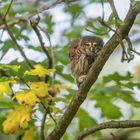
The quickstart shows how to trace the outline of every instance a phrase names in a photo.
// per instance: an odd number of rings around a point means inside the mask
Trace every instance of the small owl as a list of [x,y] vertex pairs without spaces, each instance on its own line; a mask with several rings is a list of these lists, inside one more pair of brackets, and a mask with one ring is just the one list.
[[104,44],[102,39],[98,37],[94,36],[86,36],[82,37],[73,41],[69,49],[69,55],[71,62],[71,67],[72,73],[76,80],[78,87],[80,86],[80,85],[84,80],[92,64],[95,60],[99,53],[103,47],[103,43]]

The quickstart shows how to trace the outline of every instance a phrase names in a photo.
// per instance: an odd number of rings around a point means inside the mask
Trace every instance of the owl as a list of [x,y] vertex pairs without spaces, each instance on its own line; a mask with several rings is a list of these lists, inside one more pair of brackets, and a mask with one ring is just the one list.
[[83,37],[82,37],[73,41],[70,46],[69,49],[69,55],[71,62],[71,67],[72,73],[76,81],[79,88],[80,85],[84,80],[92,64],[95,60],[99,54],[102,48],[103,48],[103,44],[104,44],[102,39],[98,37],[94,36],[85,36]]

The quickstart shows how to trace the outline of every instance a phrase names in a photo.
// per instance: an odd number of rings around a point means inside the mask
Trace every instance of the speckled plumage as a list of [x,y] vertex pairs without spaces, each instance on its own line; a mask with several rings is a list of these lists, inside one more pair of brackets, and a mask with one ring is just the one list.
[[103,40],[101,38],[94,36],[85,36],[83,37],[82,37],[73,41],[69,49],[69,55],[71,62],[71,67],[72,73],[75,78],[77,82],[78,87],[83,81],[91,66],[91,65],[94,61],[98,55],[103,46]]

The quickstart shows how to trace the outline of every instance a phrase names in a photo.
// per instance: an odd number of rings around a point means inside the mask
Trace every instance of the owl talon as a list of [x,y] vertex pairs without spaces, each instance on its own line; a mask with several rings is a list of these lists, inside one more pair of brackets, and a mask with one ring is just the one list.
[[83,84],[84,79],[85,81],[86,75],[83,75],[79,77],[78,80],[78,87],[82,82]]

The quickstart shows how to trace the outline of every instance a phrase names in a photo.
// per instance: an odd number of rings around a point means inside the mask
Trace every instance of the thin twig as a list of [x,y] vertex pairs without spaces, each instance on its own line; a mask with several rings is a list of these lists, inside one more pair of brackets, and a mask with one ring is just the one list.
[[[115,17],[115,21],[117,20],[121,20],[120,19],[117,12],[114,2],[114,0],[108,0],[109,3],[112,10],[113,16]],[[124,44],[120,35],[119,34],[120,38],[120,44],[122,47],[122,55],[121,62],[123,62],[128,59],[128,56],[126,52]],[[118,29],[118,24],[117,27]],[[116,23],[115,24],[116,26]]]
[[115,30],[111,27],[104,21],[99,17],[98,16],[97,20],[100,24],[108,28],[112,31],[116,33],[116,30]]
[[[1,41],[5,30],[3,29],[1,34],[0,37],[0,43],[3,42]],[[2,50],[2,56],[1,54],[0,61],[1,61],[5,55],[5,54]]]
[[37,120],[41,122],[41,120],[36,114],[32,115],[37,119],[39,119]]
[[[127,53],[125,50],[125,47],[122,41],[121,43],[120,43],[122,47],[123,51],[122,52],[122,63],[125,59],[126,60],[129,62],[134,59],[134,54],[133,56],[131,49],[132,51],[132,44],[130,38],[127,36],[125,39],[128,45]],[[114,16],[117,22],[117,20],[120,20],[120,18],[117,12],[114,2],[114,0],[108,0],[111,8]],[[115,24],[118,29],[119,26],[116,21],[116,24]],[[129,55],[129,57],[127,56]],[[126,59],[125,57],[126,55]],[[127,54],[128,52],[128,55]]]
[[98,35],[102,35],[100,36],[108,34],[111,30],[110,29],[106,32],[101,33],[97,32],[94,31],[88,28],[85,28],[85,30],[92,33]]
[[134,50],[130,50],[133,52],[140,56],[140,53]]
[[50,57],[52,62],[50,63],[52,63],[50,68],[54,68],[54,63],[53,50],[51,41],[50,36],[47,32],[45,32],[38,24],[39,29],[45,34],[49,42],[49,46],[51,49],[51,55],[48,56]]
[[[106,27],[108,28],[115,33],[118,34],[120,43],[122,47],[122,57],[121,61],[123,62],[123,61],[128,59],[127,53],[126,53],[124,44],[123,43],[122,38],[118,32],[112,28],[104,21],[99,17],[97,20],[101,23],[99,24],[101,24]],[[125,57],[126,55],[126,59]]]
[[40,134],[41,140],[45,140],[45,135],[44,131],[45,127],[45,123],[47,116],[47,115],[49,112],[49,105],[47,108],[44,104],[44,103],[41,102],[41,104],[45,110],[45,111],[42,118],[40,130]]
[[104,20],[104,4],[103,0],[101,0],[102,10],[102,20]]
[[111,128],[117,129],[122,128],[127,128],[140,127],[140,120],[126,120],[124,121],[111,121],[99,124],[98,124],[95,126],[87,129],[80,133],[75,139],[76,140],[81,140],[87,136],[96,132],[100,130]]
[[115,134],[111,132],[110,134],[114,139],[115,140],[119,140],[119,139]]
[[[99,17],[97,20],[104,26],[108,28],[119,36],[120,45],[122,46],[122,57],[121,61],[124,62],[126,59],[129,63],[132,59],[132,53],[131,56],[129,52],[128,55],[125,49],[125,48],[122,37],[121,36],[117,31],[112,28],[104,21]],[[129,58],[128,56],[129,53]]]
[[33,66],[28,59],[24,53],[24,52],[21,47],[17,42],[16,39],[13,34],[9,28],[9,25],[8,27],[6,20],[6,16],[8,15],[8,11],[9,12],[12,5],[13,0],[11,0],[11,1],[7,10],[4,16],[1,14],[0,16],[4,24],[6,29],[10,36],[13,42],[14,42],[21,54],[22,55],[29,66],[29,67],[33,69],[34,67]]
[[3,29],[1,34],[0,37],[0,43],[1,41],[4,33],[4,29]]
[[41,140],[45,140],[45,135],[44,131],[45,127],[45,123],[48,112],[46,110],[45,113],[43,115],[41,123],[40,134]]
[[108,0],[109,3],[112,10],[113,14],[115,18],[120,19],[118,14],[113,0]]
[[46,111],[46,113],[47,111],[49,115],[56,125],[57,123],[55,119],[54,119],[50,111],[50,109],[49,105],[51,105],[52,101],[53,100],[50,100],[47,106],[47,107],[42,103],[41,103],[43,107]]
[[[125,61],[129,62],[134,59],[134,55],[132,54],[131,49],[132,47],[131,42],[129,38],[130,37],[125,38],[126,42],[127,40],[128,46],[127,52],[126,52],[124,44],[122,40],[122,38],[119,34],[120,38],[120,44],[122,47],[122,57],[121,61],[124,62]],[[119,16],[116,9],[114,2],[114,0],[108,0],[109,3],[112,10],[113,15],[114,15],[116,23],[115,21],[115,24],[116,28],[119,28],[120,25],[116,22],[121,19],[119,17]]]
[[[45,34],[49,42],[50,52],[51,62],[52,60],[51,64],[52,63],[51,67],[52,69],[55,68],[55,60],[53,48],[50,37],[49,33],[45,32],[38,24],[39,29]],[[53,86],[55,78],[56,73],[54,71],[52,80],[51,85],[52,86]],[[46,82],[47,80],[47,76],[45,80]]]
[[6,29],[10,36],[12,40],[15,44],[23,57],[31,69],[35,68],[33,66],[26,56],[23,50],[22,51],[22,47],[17,43],[16,39],[11,31],[8,26],[5,19],[3,19],[3,21],[5,25]]
[[30,21],[31,23],[31,25],[36,34],[38,38],[42,49],[46,55],[48,59],[49,64],[48,65],[48,69],[52,68],[52,61],[51,56],[50,56],[48,51],[45,46],[40,32],[37,26],[39,24],[35,21]]
[[3,18],[6,19],[6,17],[8,14],[11,8],[13,1],[14,0],[11,0],[11,1],[5,14]]
[[115,18],[115,25],[117,29],[120,25],[118,23],[118,19],[120,22],[120,18],[117,12],[114,2],[114,0],[108,0],[109,3],[112,10],[113,15]]
[[132,54],[133,52],[132,53],[133,48],[130,38],[127,36],[125,39],[128,45],[127,52],[129,55],[129,57],[128,62],[129,62],[134,59],[134,55]]
[[125,49],[125,47],[122,39],[119,35],[120,39],[119,37],[120,44],[122,48],[122,55],[121,62],[124,62],[125,60],[129,60],[129,58]]
[[[56,0],[55,2],[50,5],[46,4],[46,5],[36,10],[35,10],[30,14],[16,18],[14,18],[14,20],[8,22],[7,25],[10,26],[11,26],[20,22],[24,22],[30,19],[34,16],[47,10],[54,7],[55,6],[65,1],[61,0]],[[0,29],[2,29],[6,28],[5,24],[1,24],[3,25],[0,25]],[[74,0],[69,0],[68,3],[70,3],[74,2]]]
[[8,13],[9,12],[12,5],[13,0],[11,0],[10,4],[7,10],[5,15],[3,16],[4,15],[0,15],[5,25],[6,29],[10,36],[12,40],[16,45],[20,52],[27,62],[32,69],[33,67],[30,63],[30,62],[25,55],[20,46],[17,42],[16,39],[13,34],[10,30],[8,26],[6,21],[6,17]]
[[57,123],[53,116],[52,115],[50,111],[49,114],[50,118],[54,121],[55,125],[57,125]]
[[45,110],[45,113],[44,113],[42,118],[40,132],[41,140],[45,140],[45,135],[44,131],[45,127],[45,123],[47,116],[48,113],[50,117],[54,122],[56,126],[57,124],[57,123],[55,119],[53,117],[50,111],[50,109],[49,105],[51,105],[52,101],[51,100],[49,101],[47,106],[43,105],[45,104],[41,102],[41,104]]
[[[114,2],[114,0],[108,0],[109,3],[112,10],[113,16],[115,17],[115,21],[118,20],[120,20],[119,16],[116,9]],[[128,59],[128,55],[127,55],[123,41],[121,36],[119,34],[120,38],[120,44],[122,47],[122,55],[121,62],[123,62]],[[118,24],[117,26],[115,22],[115,24],[118,29]]]

